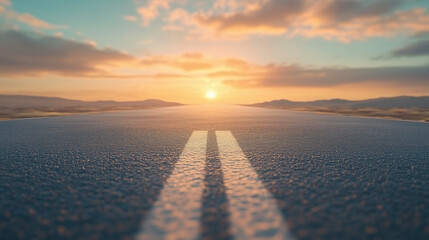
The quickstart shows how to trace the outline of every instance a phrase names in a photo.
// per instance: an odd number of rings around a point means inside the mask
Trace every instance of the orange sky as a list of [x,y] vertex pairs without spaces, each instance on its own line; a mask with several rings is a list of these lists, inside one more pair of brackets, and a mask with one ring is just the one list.
[[[429,86],[429,4],[421,2],[376,0],[361,1],[357,0],[274,0],[218,1],[178,0],[121,1],[97,9],[98,1],[88,1],[84,4],[76,4],[60,0],[53,3],[41,3],[0,0],[0,94],[18,94],[60,97],[85,100],[139,100],[152,98],[185,103],[252,103],[276,99],[309,100],[337,98],[358,99],[404,95],[428,95]],[[214,92],[215,98],[207,98],[207,92]],[[88,13],[83,9],[93,9],[93,13]]]

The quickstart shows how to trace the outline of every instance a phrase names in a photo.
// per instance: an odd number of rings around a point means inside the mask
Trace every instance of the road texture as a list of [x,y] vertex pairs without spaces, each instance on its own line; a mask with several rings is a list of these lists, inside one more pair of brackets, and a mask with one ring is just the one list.
[[165,237],[190,239],[429,239],[429,127],[428,123],[326,115],[226,105],[202,105],[46,118],[4,121],[0,122],[0,239],[144,239]]

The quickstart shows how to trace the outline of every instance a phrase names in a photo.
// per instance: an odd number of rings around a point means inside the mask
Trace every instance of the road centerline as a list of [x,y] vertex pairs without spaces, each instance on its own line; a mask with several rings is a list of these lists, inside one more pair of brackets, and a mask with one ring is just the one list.
[[200,226],[204,173],[204,169],[206,156],[207,138],[207,131],[194,131],[188,141],[172,173],[161,191],[160,195],[144,221],[141,229],[137,235],[135,240],[158,239],[199,239],[200,235]]
[[287,227],[283,216],[278,207],[270,192],[266,189],[248,160],[245,156],[234,137],[230,131],[216,131],[218,150],[224,176],[224,182],[229,205],[231,226],[231,230],[236,240],[247,239],[294,239]]
[[205,172],[205,178],[204,182],[205,186],[203,194],[202,205],[202,231],[201,239],[208,240],[227,240],[232,239],[230,232],[229,211],[227,198],[224,185],[222,170],[217,147],[216,137],[214,131],[209,131],[208,136],[206,165]]

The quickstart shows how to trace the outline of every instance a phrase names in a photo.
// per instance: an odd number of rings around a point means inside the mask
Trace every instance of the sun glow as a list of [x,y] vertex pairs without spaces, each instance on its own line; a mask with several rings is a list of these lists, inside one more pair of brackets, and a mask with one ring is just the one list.
[[213,91],[211,90],[206,93],[206,97],[209,99],[214,99],[216,97],[216,93]]

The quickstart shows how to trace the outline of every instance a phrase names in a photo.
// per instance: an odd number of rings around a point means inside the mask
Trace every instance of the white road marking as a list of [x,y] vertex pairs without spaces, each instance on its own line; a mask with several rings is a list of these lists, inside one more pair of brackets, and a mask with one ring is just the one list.
[[203,186],[207,141],[207,131],[194,131],[186,145],[171,175],[167,181],[158,198],[144,222],[141,230],[136,237],[137,240],[150,239],[166,239],[170,240],[181,239],[198,239],[200,236],[200,226]]
[[288,230],[284,219],[275,201],[268,190],[266,189],[242,151],[234,137],[230,131],[216,131],[218,148],[224,176],[224,182],[229,203],[230,219],[233,236],[237,240],[246,239],[244,240],[263,239],[294,239]]

